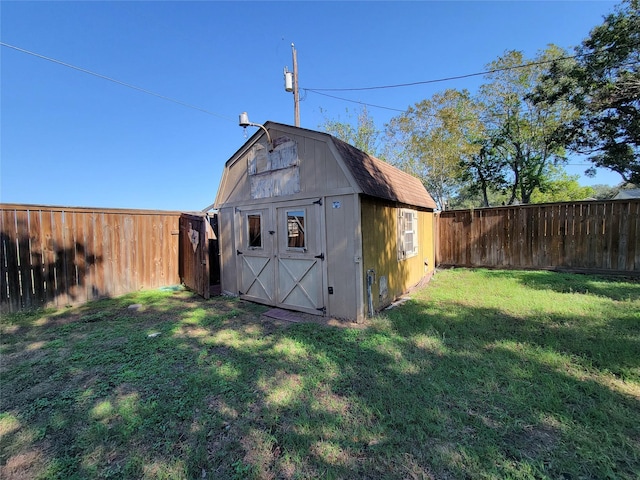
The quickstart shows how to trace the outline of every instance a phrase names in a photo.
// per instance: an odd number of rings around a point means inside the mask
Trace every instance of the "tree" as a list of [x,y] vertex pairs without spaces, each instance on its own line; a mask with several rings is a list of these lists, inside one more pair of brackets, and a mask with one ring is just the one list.
[[594,197],[596,192],[594,188],[589,186],[581,186],[579,183],[579,175],[569,175],[561,168],[553,168],[549,177],[531,194],[531,203],[546,203],[583,200]]
[[486,192],[486,197],[470,183],[465,183],[460,187],[455,196],[450,199],[450,207],[456,209],[466,209],[482,207],[493,206],[505,205],[509,195],[503,191],[498,191],[491,188],[488,188]]
[[498,154],[497,149],[500,139],[484,139],[477,142],[480,147],[477,152],[461,159],[462,173],[460,179],[466,184],[468,193],[472,196],[480,195],[482,199],[482,206],[487,207],[491,205],[490,197],[492,192],[505,191],[508,186],[505,171],[507,165],[506,161],[502,156]]
[[510,51],[486,67],[493,73],[487,74],[490,82],[481,86],[480,93],[486,108],[484,119],[489,131],[487,139],[492,162],[496,167],[505,166],[509,170],[501,178],[508,182],[510,193],[508,204],[512,204],[518,197],[522,203],[529,203],[533,192],[541,185],[550,173],[550,168],[566,161],[562,142],[558,136],[558,131],[564,123],[571,120],[575,115],[575,111],[565,102],[560,101],[552,103],[534,102],[531,96],[549,61],[563,56],[564,52],[556,46],[551,45],[537,56],[534,61],[526,62],[521,51]]
[[376,127],[373,118],[369,116],[368,111],[365,106],[358,112],[354,123],[352,112],[346,111],[349,121],[343,122],[339,120],[332,120],[325,117],[324,123],[319,126],[322,130],[359,149],[372,156],[377,156],[381,133]]
[[[611,198],[616,192],[611,187],[601,186],[580,186],[578,175],[568,175],[562,167],[554,167],[541,185],[532,192],[530,202],[534,204],[585,200],[591,198]],[[494,205],[505,205],[509,199],[505,191],[488,188],[484,196],[471,183],[467,183],[460,188],[457,195],[451,201],[452,208],[471,208]]]
[[594,190],[593,198],[600,200],[608,200],[613,198],[617,193],[619,189],[617,187],[613,187],[609,185],[599,184],[591,186]]
[[576,50],[577,57],[573,61],[557,61],[545,76],[533,96],[534,102],[552,104],[567,102],[579,111],[578,117],[565,123],[563,131],[563,143],[574,152],[586,155],[595,166],[608,168],[620,174],[625,181],[639,183],[640,179],[640,25],[639,0],[627,0],[617,7],[615,12],[607,16],[602,25],[597,26]]
[[461,158],[467,158],[476,154],[481,149],[478,141],[481,137],[482,126],[476,107],[468,92],[450,89],[435,95],[412,106],[404,113],[391,119],[386,128],[387,143],[385,153],[389,161],[405,171],[419,177],[440,208],[445,209],[449,199],[459,186],[459,179],[462,171]]

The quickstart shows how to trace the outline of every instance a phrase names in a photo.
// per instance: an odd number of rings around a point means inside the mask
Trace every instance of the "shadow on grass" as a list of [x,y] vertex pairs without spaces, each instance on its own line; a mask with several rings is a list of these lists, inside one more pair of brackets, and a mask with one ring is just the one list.
[[[231,299],[200,300],[185,292],[173,294],[148,294],[92,304],[46,320],[21,320],[22,330],[3,335],[3,391],[0,418],[2,477],[83,478],[470,478],[474,477],[632,478],[640,465],[637,426],[640,421],[638,397],[638,327],[616,317],[597,332],[575,324],[574,318],[512,318],[497,310],[445,302],[436,309],[420,301],[410,301],[367,329],[341,329],[312,324],[279,325],[260,316],[263,307]],[[610,373],[622,372],[630,378],[625,382]],[[143,305],[137,312],[126,308],[133,302]]]
[[522,286],[539,290],[549,290],[560,293],[590,294],[607,298],[618,301],[636,300],[640,299],[640,277],[603,276],[568,274],[546,271],[519,271],[481,270],[482,274],[488,278],[498,278],[503,279],[509,277],[516,279]]
[[587,369],[596,369],[619,377],[624,380],[640,380],[638,373],[640,366],[640,313],[632,307],[609,305],[592,312],[593,318],[575,317],[553,313],[534,312],[524,317],[512,317],[495,308],[473,308],[460,303],[449,302],[445,308],[434,308],[419,301],[407,302],[404,309],[397,314],[393,312],[389,315],[393,320],[394,329],[402,336],[410,337],[419,334],[442,335],[448,344],[462,348],[466,345],[480,348],[501,341],[516,342],[567,356],[571,363],[576,363]]

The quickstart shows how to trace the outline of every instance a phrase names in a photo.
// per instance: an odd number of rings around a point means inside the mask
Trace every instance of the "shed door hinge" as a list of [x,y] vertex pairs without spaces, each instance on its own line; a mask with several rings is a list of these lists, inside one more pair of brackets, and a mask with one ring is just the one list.
[[322,198],[319,198],[319,199],[313,202],[313,204],[316,204],[322,206],[323,202],[322,203]]
[[320,308],[316,308],[317,311],[321,311],[324,314],[326,314],[326,307],[322,307]]
[[236,254],[238,255],[242,255],[244,253],[239,250],[237,250]]
[[321,259],[319,260],[324,260],[325,256],[324,258],[324,253],[322,253],[320,254],[315,256],[314,258]]

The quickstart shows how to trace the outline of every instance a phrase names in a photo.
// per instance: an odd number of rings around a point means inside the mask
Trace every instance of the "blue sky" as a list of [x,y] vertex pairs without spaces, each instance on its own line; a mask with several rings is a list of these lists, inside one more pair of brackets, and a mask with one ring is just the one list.
[[[247,111],[252,122],[274,121],[293,124],[293,95],[283,90],[283,67],[292,68],[291,42],[297,47],[301,96],[301,127],[318,129],[324,118],[347,120],[346,110],[357,112],[359,105],[309,92],[304,89],[360,87],[415,82],[479,72],[507,50],[516,49],[531,57],[551,42],[568,49],[580,43],[618,2],[585,1],[559,2],[211,2],[16,2],[4,0],[0,4],[2,42],[73,65],[198,108],[188,107],[3,46],[1,48],[1,125],[0,202],[77,206],[182,210],[199,210],[213,203],[225,161],[245,142],[244,130],[237,125],[238,113]],[[345,98],[401,110],[448,87],[475,91],[482,82],[482,76],[463,80],[395,89],[334,93]],[[621,178],[617,175],[602,169],[594,179],[581,178],[582,184],[618,184]],[[370,107],[369,112],[380,128],[399,112]],[[587,166],[567,166],[569,173],[582,173]],[[247,128],[248,137],[256,130]]]

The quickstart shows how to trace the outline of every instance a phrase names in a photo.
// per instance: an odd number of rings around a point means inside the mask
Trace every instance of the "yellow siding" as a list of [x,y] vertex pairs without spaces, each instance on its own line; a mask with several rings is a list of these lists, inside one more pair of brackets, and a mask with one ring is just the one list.
[[[367,306],[367,271],[371,270],[375,271],[375,281],[371,287],[374,310],[379,311],[418,283],[425,276],[434,270],[435,259],[433,223],[433,212],[418,211],[418,254],[405,260],[398,260],[397,248],[398,240],[397,226],[398,208],[369,199],[363,199],[361,205],[362,225],[364,300]],[[382,295],[381,286],[384,282],[383,276],[387,283],[387,295]]]

